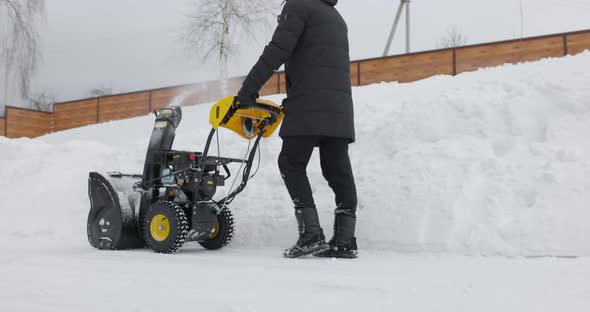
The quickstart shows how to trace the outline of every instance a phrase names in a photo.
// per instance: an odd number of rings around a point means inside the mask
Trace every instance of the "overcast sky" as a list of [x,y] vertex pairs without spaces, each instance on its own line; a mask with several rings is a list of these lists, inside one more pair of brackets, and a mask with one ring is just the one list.
[[[96,87],[109,87],[116,91],[131,91],[215,79],[217,71],[214,66],[200,63],[198,59],[190,57],[184,50],[178,37],[185,15],[191,11],[191,0],[47,0],[47,20],[42,31],[43,43],[43,62],[34,79],[34,92],[47,91],[63,101],[87,96],[90,89]],[[412,0],[412,51],[435,49],[437,40],[451,27],[459,28],[466,36],[469,44],[520,37],[521,31],[520,0],[446,0]],[[348,23],[352,59],[381,56],[399,0],[340,0],[337,7]],[[590,0],[523,0],[524,12],[524,36],[530,36],[585,29],[590,29]],[[274,30],[274,24],[267,31],[262,30],[258,41],[246,40],[240,41],[241,53],[233,59],[229,72],[233,75],[244,75],[253,64]],[[393,47],[393,54],[403,53],[403,20]],[[275,6],[278,14],[282,0],[271,0]]]

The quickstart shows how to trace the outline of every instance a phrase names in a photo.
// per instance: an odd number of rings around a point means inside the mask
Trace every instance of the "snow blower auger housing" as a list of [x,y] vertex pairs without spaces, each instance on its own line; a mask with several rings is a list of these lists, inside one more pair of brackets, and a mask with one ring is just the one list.
[[[87,223],[87,233],[90,244],[94,247],[107,250],[141,248],[147,246],[157,252],[166,253],[176,252],[186,241],[196,241],[208,249],[218,249],[228,244],[233,236],[234,222],[232,214],[227,206],[247,185],[256,151],[262,138],[272,135],[284,117],[281,107],[272,102],[258,99],[256,103],[247,107],[239,106],[234,97],[227,97],[215,104],[210,111],[210,123],[212,127],[202,152],[172,150],[175,133],[182,119],[181,107],[170,107],[162,109],[158,112],[146,155],[143,174],[125,174],[118,172],[101,173],[93,172],[89,173],[89,195],[91,207]],[[247,157],[243,159],[209,156],[210,145],[220,126],[226,128],[251,142]],[[231,175],[229,163],[239,163],[242,176],[241,183],[233,190],[233,182],[226,196],[216,201],[213,198],[219,186],[224,186]]]

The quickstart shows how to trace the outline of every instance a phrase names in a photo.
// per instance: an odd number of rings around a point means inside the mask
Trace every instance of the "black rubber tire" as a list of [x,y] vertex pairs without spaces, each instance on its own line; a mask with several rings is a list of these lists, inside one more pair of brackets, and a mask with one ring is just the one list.
[[224,208],[217,217],[219,225],[219,230],[216,236],[212,238],[210,238],[198,243],[203,247],[210,250],[216,250],[228,245],[233,238],[234,230],[234,219],[230,209]]
[[[184,210],[176,203],[168,201],[160,201],[150,207],[146,212],[143,227],[144,238],[149,248],[159,253],[172,253],[178,251],[184,243],[189,229],[189,224]],[[150,228],[150,224],[153,218],[160,214],[161,214],[167,217],[170,226],[169,235],[165,240],[161,241],[156,240],[151,233]]]

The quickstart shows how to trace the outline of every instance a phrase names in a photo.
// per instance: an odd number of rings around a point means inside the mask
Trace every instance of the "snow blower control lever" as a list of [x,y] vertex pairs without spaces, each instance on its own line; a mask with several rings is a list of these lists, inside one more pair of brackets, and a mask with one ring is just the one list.
[[[162,109],[156,115],[156,119],[147,151],[142,175],[114,172],[104,175],[94,172],[89,175],[89,193],[91,208],[88,220],[88,237],[91,245],[100,249],[117,249],[140,248],[146,244],[155,251],[166,253],[177,251],[185,241],[197,241],[207,249],[217,249],[227,245],[233,236],[233,216],[227,206],[247,186],[254,158],[261,139],[271,135],[282,121],[283,115],[282,108],[272,102],[258,99],[254,105],[240,106],[234,97],[226,97],[211,108],[209,121],[212,127],[202,152],[172,150],[175,134],[182,118],[181,107],[170,107]],[[210,146],[220,127],[229,129],[248,141],[248,150],[244,159],[209,156]],[[239,163],[242,176],[241,183],[233,190],[234,185],[239,175],[234,178],[226,196],[218,200],[212,200],[219,186],[224,186],[231,176],[230,163]]]

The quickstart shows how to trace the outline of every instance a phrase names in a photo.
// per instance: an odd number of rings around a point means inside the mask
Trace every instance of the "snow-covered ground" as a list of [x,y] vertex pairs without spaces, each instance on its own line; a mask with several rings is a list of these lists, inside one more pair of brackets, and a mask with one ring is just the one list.
[[[576,56],[482,70],[454,77],[440,76],[409,84],[384,83],[354,89],[358,142],[350,147],[359,192],[358,235],[361,257],[353,262],[310,258],[291,260],[281,258],[281,250],[294,242],[296,231],[292,208],[275,163],[281,140],[276,136],[263,141],[261,169],[244,193],[231,205],[237,220],[237,234],[231,245],[216,253],[189,244],[176,255],[159,255],[146,250],[109,252],[94,250],[86,241],[86,218],[88,210],[87,172],[115,170],[140,173],[154,117],[150,116],[96,125],[48,135],[37,139],[0,139],[0,311],[160,311],[164,309],[207,309],[215,311],[360,311],[589,311],[590,306],[590,140],[590,52]],[[201,150],[208,130],[208,105],[185,108],[175,145],[177,149]],[[313,158],[309,173],[325,230],[331,232],[333,198],[319,171],[319,159]],[[222,154],[241,157],[247,144],[233,134],[222,133]],[[282,95],[268,97],[279,102]]]
[[225,311],[229,312],[254,311],[473,311],[481,312],[536,311],[566,311],[587,312],[590,306],[590,259],[515,259],[445,255],[395,253],[387,251],[366,250],[358,260],[350,261],[311,258],[291,260],[282,258],[278,249],[232,247],[216,252],[205,251],[197,247],[184,249],[174,255],[155,254],[147,250],[133,251],[102,252],[91,249],[85,244],[46,245],[38,243],[33,246],[13,245],[3,249],[0,266],[0,311],[102,311]]

